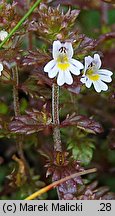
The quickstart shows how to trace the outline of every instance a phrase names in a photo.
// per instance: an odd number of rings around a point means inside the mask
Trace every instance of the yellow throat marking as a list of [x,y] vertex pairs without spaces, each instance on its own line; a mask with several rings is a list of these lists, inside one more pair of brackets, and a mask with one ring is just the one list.
[[93,69],[92,68],[88,70],[87,71],[87,75],[90,80],[95,81],[99,80],[100,76],[99,75],[94,73]]
[[63,55],[59,55],[57,59],[57,67],[63,71],[65,71],[69,68],[70,64],[68,61],[68,59],[67,55],[63,54],[65,55],[61,54]]

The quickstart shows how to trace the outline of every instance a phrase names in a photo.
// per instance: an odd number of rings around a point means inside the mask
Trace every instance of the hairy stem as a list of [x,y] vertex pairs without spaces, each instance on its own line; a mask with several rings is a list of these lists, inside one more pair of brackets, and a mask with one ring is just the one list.
[[[52,118],[54,127],[53,132],[54,145],[54,149],[55,151],[59,151],[62,152],[62,148],[61,139],[59,125],[60,121],[59,123],[59,86],[55,83],[53,83],[52,86]],[[60,194],[57,186],[57,192],[59,200],[61,199]]]
[[104,2],[101,2],[101,12],[100,10],[101,14],[101,22],[102,28],[104,24],[104,26],[108,24],[108,4]]
[[[14,82],[13,89],[13,93],[14,107],[15,117],[19,116],[20,115],[19,104],[18,88],[19,80],[18,74],[18,70],[17,65],[16,66],[12,68],[12,73]],[[30,178],[29,169],[28,165],[23,152],[23,136],[21,135],[19,136],[17,136],[16,145],[17,143],[17,149],[20,159],[22,159],[23,163],[24,163],[25,171],[26,175],[28,179]]]
[[18,75],[18,70],[16,65],[14,69],[14,67],[12,68],[12,72],[14,83],[13,88],[13,92],[14,106],[14,110],[16,118],[18,115],[19,117],[20,112],[19,109],[19,105],[18,90],[18,83],[19,85],[18,80],[19,80]]
[[52,88],[52,115],[54,128],[53,133],[54,145],[54,149],[55,151],[59,151],[62,152],[61,138],[60,136],[59,121],[59,86],[55,83],[53,83]]

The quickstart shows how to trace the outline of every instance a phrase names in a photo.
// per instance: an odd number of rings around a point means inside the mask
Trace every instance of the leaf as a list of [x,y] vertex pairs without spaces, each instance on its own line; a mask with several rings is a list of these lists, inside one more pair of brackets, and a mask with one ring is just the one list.
[[0,114],[0,138],[6,137],[4,138],[8,137],[9,139],[10,135],[11,135],[8,127],[9,119],[8,117],[4,115],[5,116],[1,116]]
[[77,145],[77,141],[76,144],[74,140],[74,142],[72,141],[71,141],[68,146],[68,150],[72,149],[70,150],[72,150],[72,154],[75,160],[79,161],[82,163],[80,164],[87,165],[90,163],[91,159],[92,159],[94,146],[93,143],[91,143],[87,141],[85,142],[84,140],[84,143],[79,144],[81,145]]
[[32,14],[32,19],[28,26],[28,31],[34,31],[36,34],[38,36],[44,40],[49,42],[50,43],[58,38],[56,37],[59,36],[66,38],[69,37],[70,32],[69,31],[71,28],[75,23],[75,21],[78,16],[80,11],[78,10],[71,10],[69,9],[65,14],[64,12],[59,5],[57,8],[49,7],[45,4],[41,4],[38,11],[37,12]]
[[51,117],[47,114],[43,112],[40,112],[34,109],[31,111],[26,111],[27,115],[24,115],[16,117],[14,119],[9,125],[10,132],[11,131],[15,133],[24,133],[29,134],[37,132],[45,129],[46,127],[51,126]]
[[61,121],[61,126],[63,127],[72,125],[76,125],[79,128],[89,133],[94,133],[92,134],[101,133],[103,132],[102,126],[97,122],[96,121],[89,118],[83,115],[76,115],[74,112],[71,116],[67,116],[65,120],[62,123]]
[[13,180],[15,182],[12,182],[13,185],[13,183],[18,187],[19,187],[23,185],[26,181],[27,179],[25,169],[24,162],[19,158],[15,156],[17,155],[13,155],[12,159],[17,162],[18,168],[17,172],[15,169],[14,169],[10,175],[6,177]]
[[30,66],[28,67],[32,66],[33,68],[33,66],[38,68],[38,66],[45,64],[52,59],[51,58],[46,52],[45,52],[42,50],[38,49],[34,51],[29,51],[26,53],[22,55],[24,55],[21,59],[21,64],[24,66]]
[[22,98],[21,101],[20,106],[20,110],[21,114],[25,112],[24,111],[27,109],[28,104],[26,99],[24,98]]
[[[21,86],[20,84],[20,89],[31,96],[32,99],[33,97],[38,99],[38,96],[44,96],[42,97],[50,99],[51,97],[51,91],[49,87],[44,86],[43,82],[44,84],[44,82],[50,85],[51,87],[50,80],[49,78],[45,76],[45,73],[41,74],[39,73],[38,75],[38,69],[37,71],[37,75],[36,73],[32,76],[30,76]],[[40,83],[41,81],[41,85]],[[38,84],[39,82],[39,86]]]
[[0,114],[7,114],[8,110],[8,107],[5,103],[1,102],[0,103]]

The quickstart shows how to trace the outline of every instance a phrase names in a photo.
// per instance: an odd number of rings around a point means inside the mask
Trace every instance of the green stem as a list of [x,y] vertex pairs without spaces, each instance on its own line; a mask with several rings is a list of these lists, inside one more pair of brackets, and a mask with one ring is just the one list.
[[17,24],[11,31],[8,35],[4,40],[4,41],[1,42],[0,47],[1,49],[2,47],[5,43],[6,43],[9,38],[11,38],[11,37],[17,30],[22,24],[29,16],[31,14],[41,1],[42,0],[37,0],[35,3],[29,10],[22,18]]
[[[32,50],[33,44],[32,43],[33,35],[31,31],[29,31],[27,36],[28,40],[28,49],[31,50]],[[27,0],[26,2],[27,6],[28,10],[31,4],[31,0]],[[30,21],[30,18],[29,19]]]
[[53,83],[52,88],[52,115],[54,128],[53,135],[54,143],[54,147],[55,151],[59,151],[62,152],[62,147],[60,134],[59,123],[59,86],[57,84]]

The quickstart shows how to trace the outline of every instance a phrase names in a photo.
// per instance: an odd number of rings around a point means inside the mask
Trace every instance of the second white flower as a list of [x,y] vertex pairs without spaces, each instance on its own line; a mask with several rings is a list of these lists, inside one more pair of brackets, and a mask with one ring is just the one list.
[[96,92],[107,91],[108,89],[108,87],[106,83],[110,83],[112,81],[111,77],[113,73],[110,71],[106,69],[100,69],[101,65],[101,60],[99,55],[97,54],[95,54],[93,59],[91,56],[89,56],[85,57],[85,63],[84,72],[81,79],[81,82],[85,84],[87,88],[90,88],[92,84],[93,84],[96,91]]

